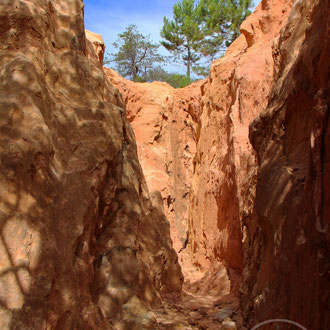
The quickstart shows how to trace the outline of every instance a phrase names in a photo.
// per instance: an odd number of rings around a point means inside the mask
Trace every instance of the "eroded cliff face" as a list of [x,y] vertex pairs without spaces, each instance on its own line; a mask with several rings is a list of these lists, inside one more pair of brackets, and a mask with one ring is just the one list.
[[330,196],[329,192],[330,174],[329,77],[329,0],[307,0],[305,1],[294,1],[288,21],[274,45],[273,52],[275,67],[273,78],[274,84],[267,106],[250,126],[250,139],[257,154],[258,168],[255,208],[257,214],[256,221],[247,223],[249,244],[244,280],[242,288],[246,321],[250,324],[276,318],[284,318],[296,321],[308,329],[330,329],[330,317],[329,271],[330,263],[329,248]]
[[[174,92],[165,84],[136,84],[120,79],[112,72],[107,72],[123,95],[138,141],[140,155],[149,184],[162,192],[165,205],[168,196],[173,196],[188,209],[188,250],[195,266],[206,271],[216,271],[225,263],[232,282],[231,291],[240,295],[246,325],[251,327],[262,321],[277,318],[293,320],[310,329],[329,329],[329,187],[329,51],[329,2],[325,0],[290,1],[263,0],[256,10],[241,26],[242,35],[229,48],[224,58],[213,62],[209,79],[198,84],[194,96],[196,111],[189,112],[189,102],[184,101],[182,110],[190,115],[194,134],[187,139],[182,139],[177,132],[175,148],[171,150],[170,130],[177,125],[178,131],[190,132],[184,121],[177,120],[182,114],[173,112],[173,104],[180,104],[180,98],[186,100],[182,94],[185,89]],[[184,159],[181,152],[186,143],[192,152],[188,159],[189,169],[185,171],[184,187],[190,190],[189,204],[180,198],[179,190],[173,190],[173,178],[180,175]],[[219,283],[211,277],[198,290],[205,293],[211,291]],[[179,160],[180,166],[166,173],[168,155]],[[189,141],[196,143],[196,149],[190,147]],[[241,276],[239,284],[236,280],[235,273]],[[166,211],[171,218],[171,207]]]
[[183,278],[170,237],[170,228],[164,212],[170,221],[173,244],[185,266],[191,263],[207,275],[194,289],[200,294],[173,306],[164,326],[175,324],[218,329],[228,315],[241,325],[237,301],[227,294],[231,291],[240,296],[246,327],[268,319],[286,318],[300,323],[308,329],[329,329],[329,230],[330,208],[329,191],[330,169],[329,96],[329,0],[263,0],[254,13],[241,25],[242,34],[227,51],[225,57],[214,62],[208,79],[177,91],[165,83],[138,84],[125,80],[111,70],[102,68],[105,47],[101,36],[84,30],[82,1],[78,0],[2,0],[0,4],[0,186],[0,328],[5,329],[112,329],[156,328],[156,316],[147,310],[157,305],[167,294],[180,295]]
[[[180,227],[186,231],[188,218],[188,250],[194,266],[205,271],[215,271],[225,264],[232,280],[232,292],[240,295],[246,325],[251,326],[268,319],[285,318],[298,322],[310,329],[329,328],[329,291],[327,286],[329,267],[329,136],[329,67],[328,21],[329,3],[325,0],[290,1],[263,0],[254,12],[241,26],[242,34],[227,51],[225,57],[214,62],[209,79],[182,90],[174,91],[165,84],[137,84],[124,80],[111,71],[107,71],[109,77],[122,94],[128,110],[128,117],[135,131],[139,147],[139,153],[149,185],[162,192],[167,214],[173,227],[172,235],[178,252],[186,237],[180,234],[177,220],[180,213]],[[171,205],[173,198],[185,207],[183,213]],[[180,189],[174,188],[175,177],[181,178]],[[187,145],[190,152],[189,156],[182,152]],[[184,90],[194,97],[186,99]],[[180,165],[171,167],[169,160],[174,164],[175,160]],[[183,197],[189,192],[189,204]],[[241,276],[239,284],[236,280],[235,273]],[[192,103],[195,110],[190,112]]]
[[126,106],[127,116],[134,130],[138,147],[138,154],[149,189],[161,191],[166,215],[171,224],[171,235],[175,250],[181,254],[187,245],[189,206],[189,196],[191,188],[191,180],[193,173],[193,160],[196,152],[197,128],[197,123],[201,110],[201,90],[206,83],[206,79],[195,83],[183,89],[174,89],[168,84],[159,82],[149,83],[135,83],[127,80],[118,75],[115,71],[105,68],[108,77],[112,84],[118,88]]
[[2,0],[0,4],[0,107],[1,111],[0,134],[1,163],[0,168],[0,215],[0,325],[1,329],[110,329],[112,325],[132,329],[137,324],[146,328],[153,327],[153,320],[147,311],[148,306],[158,304],[163,294],[181,293],[182,275],[169,235],[169,225],[164,215],[159,194],[155,193],[150,195],[137,157],[135,138],[120,97],[107,79],[102,68],[102,50],[97,47],[98,41],[89,34],[91,41],[86,40],[83,19],[83,4],[81,0],[43,1]]
[[235,270],[239,275],[243,268],[243,260],[244,224],[249,221],[253,221],[253,205],[255,194],[256,178],[256,164],[255,155],[248,137],[248,127],[250,123],[266,106],[273,79],[273,72],[274,64],[272,56],[272,47],[273,41],[279,34],[281,28],[286,21],[290,10],[291,0],[263,0],[252,15],[242,24],[241,29],[242,34],[229,48],[224,57],[213,62],[208,83],[203,87],[202,112],[198,120],[197,150],[194,162],[194,172],[190,200],[189,233],[189,246],[195,265],[205,269],[216,269],[220,263],[225,263],[228,268]]

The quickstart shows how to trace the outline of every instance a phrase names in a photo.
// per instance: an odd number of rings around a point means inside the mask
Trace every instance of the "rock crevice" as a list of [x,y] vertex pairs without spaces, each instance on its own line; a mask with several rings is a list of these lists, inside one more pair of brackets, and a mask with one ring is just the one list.
[[102,68],[105,46],[100,36],[84,29],[82,0],[35,1],[1,0],[0,8],[0,328],[5,329],[164,329],[179,327],[211,329],[250,328],[268,319],[286,319],[294,321],[309,329],[326,329],[330,328],[329,309],[330,132],[329,127],[329,0],[263,0],[253,13],[241,26],[242,35],[229,47],[224,57],[213,62],[209,78],[177,90],[164,83],[141,84],[125,80],[111,69]]

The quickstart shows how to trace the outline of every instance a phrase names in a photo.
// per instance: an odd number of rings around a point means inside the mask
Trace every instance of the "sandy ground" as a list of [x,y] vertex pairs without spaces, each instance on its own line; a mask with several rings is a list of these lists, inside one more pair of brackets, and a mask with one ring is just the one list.
[[[239,301],[231,292],[231,283],[228,277],[227,271],[224,266],[220,266],[217,272],[212,274],[203,272],[193,267],[189,261],[180,259],[185,279],[183,293],[182,297],[168,297],[164,302],[162,307],[153,311],[157,325],[155,329],[214,329],[245,329],[242,325],[242,319],[239,308]],[[221,324],[226,320],[225,324]]]

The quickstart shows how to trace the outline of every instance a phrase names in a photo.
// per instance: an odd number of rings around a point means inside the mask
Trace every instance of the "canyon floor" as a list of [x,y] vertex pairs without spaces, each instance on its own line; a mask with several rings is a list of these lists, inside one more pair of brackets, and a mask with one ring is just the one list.
[[[169,297],[163,303],[161,308],[154,310],[155,324],[155,329],[200,329],[204,330],[229,329],[244,329],[241,314],[239,308],[239,300],[233,295],[227,292],[230,285],[225,266],[213,276],[190,268],[190,270],[183,268],[183,272],[186,273],[182,296],[179,301],[174,297]],[[215,286],[205,294],[205,288],[211,285]]]

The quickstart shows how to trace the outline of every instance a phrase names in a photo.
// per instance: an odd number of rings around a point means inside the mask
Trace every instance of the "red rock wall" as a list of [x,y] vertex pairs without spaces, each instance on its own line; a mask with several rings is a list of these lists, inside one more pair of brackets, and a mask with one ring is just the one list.
[[195,265],[204,269],[217,268],[219,263],[225,263],[229,269],[234,269],[237,273],[241,273],[243,268],[243,245],[241,241],[245,242],[245,223],[253,219],[253,205],[255,194],[255,184],[256,164],[254,152],[248,138],[248,127],[251,121],[265,108],[272,83],[274,63],[272,56],[272,48],[273,40],[279,35],[281,27],[286,21],[289,13],[291,0],[263,0],[256,10],[241,26],[242,35],[230,46],[224,57],[213,62],[208,83],[203,87],[202,106],[202,111],[198,121],[197,150],[194,162],[194,173],[191,186],[190,201],[189,232],[189,246]]
[[[179,228],[185,228],[188,219],[188,250],[195,266],[206,271],[215,270],[224,262],[231,276],[233,270],[241,276],[239,286],[232,275],[232,290],[237,294],[239,289],[246,325],[250,327],[268,319],[286,318],[300,323],[309,329],[329,329],[329,290],[328,286],[329,258],[329,140],[329,87],[328,0],[293,1],[289,0],[263,0],[254,12],[241,26],[242,35],[233,43],[224,57],[213,63],[209,79],[189,88],[199,87],[194,92],[184,89],[175,91],[163,84],[135,84],[124,80],[111,71],[107,71],[109,78],[120,91],[126,104],[128,117],[134,128],[139,146],[139,153],[149,186],[162,192],[167,213],[172,225],[172,235],[177,251],[182,243]],[[173,199],[184,205],[184,221],[178,227],[176,219],[181,209],[171,206]],[[183,192],[189,191],[189,204],[181,197]],[[188,156],[181,152],[186,143],[190,152]],[[194,98],[185,97],[185,91]],[[193,135],[187,135],[191,126]],[[185,112],[190,116],[182,117]],[[175,188],[175,179],[179,186]]]
[[83,19],[83,3],[79,0],[33,1],[1,0],[0,5],[0,156],[0,329],[110,329],[112,325],[133,330],[134,326],[153,327],[147,307],[158,303],[163,294],[181,292],[182,276],[169,235],[169,225],[165,217],[157,194],[150,195],[137,156],[135,137],[116,89],[111,86],[101,68],[100,50],[95,45],[96,40],[86,41]]
[[[66,329],[155,328],[154,320],[148,310],[169,293],[180,294],[183,280],[176,253],[171,247],[170,230],[163,208],[171,223],[171,233],[176,251],[189,253],[195,266],[206,271],[216,270],[221,262],[241,276],[240,297],[246,325],[251,327],[267,319],[286,318],[300,323],[308,329],[329,329],[329,227],[330,211],[329,188],[330,177],[329,88],[329,0],[295,0],[291,11],[292,0],[263,0],[254,13],[241,25],[242,34],[228,50],[225,57],[214,62],[208,79],[176,91],[165,83],[137,84],[125,80],[112,71],[102,69],[104,46],[101,36],[84,31],[82,2],[78,0],[34,1],[2,0],[0,4],[0,250],[0,327],[4,329]],[[232,277],[232,291],[237,293],[239,287]],[[137,154],[143,166],[144,178]]]
[[171,224],[171,235],[175,250],[181,254],[187,243],[190,186],[193,173],[193,159],[196,152],[197,122],[201,108],[201,89],[207,80],[200,81],[182,89],[175,89],[165,83],[156,82],[152,83],[135,83],[127,80],[118,75],[114,70],[104,68],[111,83],[118,88],[126,106],[127,116],[134,130],[137,142],[139,159],[150,191],[156,190],[161,192],[166,215]]
[[308,329],[330,329],[329,293],[330,241],[329,229],[330,219],[330,196],[329,192],[330,177],[329,70],[330,47],[329,42],[329,1],[325,0],[294,1],[288,21],[274,45],[273,52],[275,67],[273,80],[274,84],[267,107],[253,122],[250,127],[250,139],[257,154],[258,168],[255,208],[257,215],[256,221],[247,224],[249,240],[244,282],[242,289],[246,321],[251,325],[268,319],[285,318],[298,322]]

